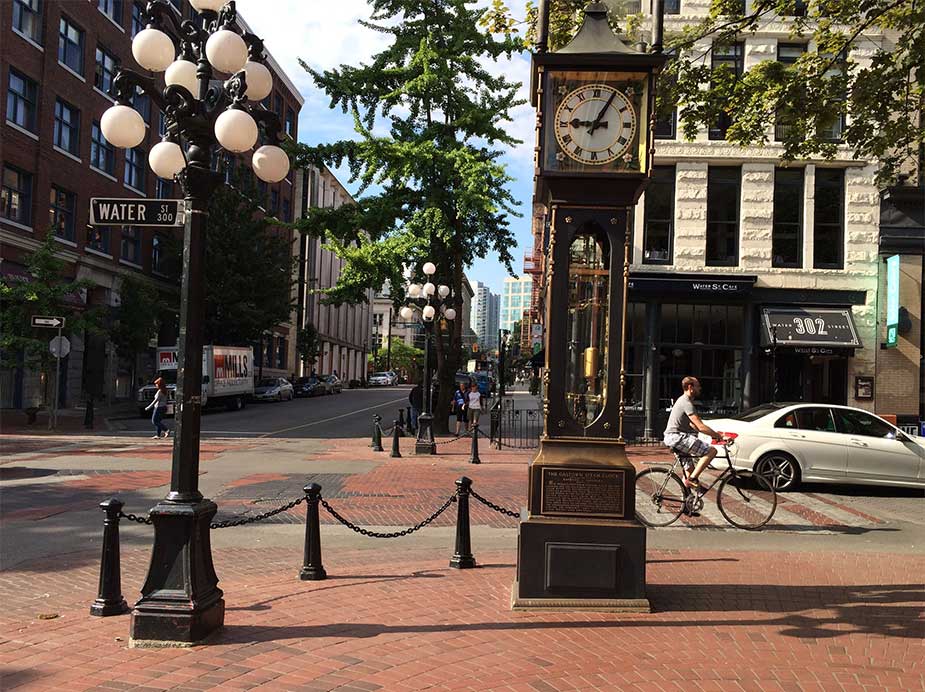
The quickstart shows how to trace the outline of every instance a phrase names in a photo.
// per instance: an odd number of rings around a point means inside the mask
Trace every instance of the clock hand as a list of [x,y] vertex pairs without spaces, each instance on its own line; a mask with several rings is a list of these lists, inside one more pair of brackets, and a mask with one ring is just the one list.
[[569,123],[572,128],[576,128],[583,126],[588,126],[592,125],[592,121],[587,121],[581,120],[577,118],[573,118]]
[[601,124],[602,119],[608,109],[612,103],[616,95],[616,91],[615,90],[611,92],[610,96],[596,118],[592,123],[588,131],[589,134],[593,134],[594,132]]

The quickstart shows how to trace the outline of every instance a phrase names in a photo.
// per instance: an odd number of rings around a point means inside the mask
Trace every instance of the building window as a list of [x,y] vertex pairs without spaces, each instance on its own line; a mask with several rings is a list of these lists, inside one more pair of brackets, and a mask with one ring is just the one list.
[[75,241],[75,220],[76,194],[53,185],[50,191],[50,225],[55,235],[60,238],[73,242]]
[[98,9],[106,15],[117,24],[121,25],[123,13],[123,9],[122,0],[98,0]]
[[270,205],[269,212],[274,215],[278,213],[280,197],[278,189],[273,188],[270,192]]
[[815,168],[814,202],[814,251],[813,268],[842,269],[844,264],[844,255],[843,251],[844,239],[843,215],[844,207],[844,169]]
[[[731,72],[737,80],[744,72],[744,52],[742,43],[734,43],[727,45],[714,45],[712,51],[711,68],[714,72],[722,67]],[[727,131],[732,122],[728,114],[724,113],[719,116],[717,121],[709,127],[709,140],[721,140],[725,139]]]
[[772,266],[782,268],[802,268],[803,173],[803,168],[787,169],[777,168],[774,174],[774,196],[772,242]]
[[680,14],[681,8],[681,0],[664,0],[664,8],[665,14],[672,15],[676,15]]
[[274,111],[281,119],[284,113],[283,108],[284,110],[283,100],[282,96],[278,92],[274,96]]
[[162,138],[166,136],[167,132],[167,128],[166,115],[163,111],[158,111],[158,133]]
[[146,152],[140,147],[125,150],[125,161],[124,182],[129,186],[139,191],[145,191],[145,170]]
[[710,166],[708,172],[707,213],[706,264],[710,266],[736,266],[738,262],[738,227],[741,169],[737,167],[722,167]]
[[160,273],[164,273],[165,254],[164,239],[162,236],[155,234],[152,240],[152,271]]
[[788,10],[784,16],[803,17],[807,16],[808,4],[807,0],[796,0],[792,6],[792,11],[789,12],[790,8],[785,8]]
[[654,130],[654,138],[659,139],[674,140],[677,135],[677,109],[675,108],[669,114],[661,115],[657,115]]
[[159,178],[156,178],[156,197],[159,199],[171,199],[174,197],[173,188],[173,183],[172,181]]
[[96,51],[96,58],[94,82],[95,87],[104,93],[109,94],[115,74],[119,67],[119,63],[118,59],[102,47],[97,46]]
[[[842,82],[840,93],[830,100],[838,111],[828,120],[820,120],[817,124],[818,137],[829,142],[841,142],[846,125],[846,117],[845,112],[847,100],[846,86]],[[825,72],[824,77],[830,80],[843,80],[846,73],[845,53],[842,53],[833,60],[830,68]],[[832,59],[833,55],[822,55],[823,58]]]
[[108,255],[111,254],[110,244],[111,230],[110,226],[95,226],[87,225],[87,234],[86,247]]
[[292,222],[291,213],[291,204],[289,198],[284,198],[282,202],[282,220],[286,222]]
[[136,264],[140,264],[141,244],[140,232],[137,228],[131,227],[125,227],[122,229],[121,244],[121,250],[120,257],[124,260]]
[[[806,50],[806,45],[801,43],[778,43],[777,50],[777,54],[778,62],[784,65],[788,68],[796,63]],[[784,141],[792,130],[792,125],[785,118],[778,114],[775,120],[775,141]]]
[[0,215],[9,220],[27,226],[31,225],[32,181],[32,175],[9,165],[4,165],[2,183],[2,193],[0,193]]
[[151,120],[151,104],[149,96],[137,89],[132,100],[132,106],[142,117],[146,124],[150,124]]
[[293,109],[286,107],[285,129],[285,133],[290,137],[295,138],[295,114]]
[[84,32],[67,18],[62,15],[59,25],[58,61],[80,75],[84,74],[84,60],[83,56]]
[[9,76],[6,117],[7,121],[15,124],[30,131],[35,131],[36,127],[37,95],[37,83],[11,68],[9,72]]
[[41,0],[13,0],[13,27],[17,32],[38,44],[41,44],[42,35]]
[[55,106],[54,127],[54,144],[61,149],[75,155],[79,154],[80,111],[72,106],[57,98]]
[[101,131],[100,125],[97,121],[92,124],[91,136],[90,165],[110,175],[114,175],[114,147],[106,140]]
[[132,6],[131,31],[131,36],[132,38],[145,28],[146,26],[144,11],[144,5],[138,2],[134,2]]
[[647,264],[672,264],[675,179],[675,168],[671,166],[657,166],[653,168],[652,178],[645,192],[644,241],[644,253],[643,262]]

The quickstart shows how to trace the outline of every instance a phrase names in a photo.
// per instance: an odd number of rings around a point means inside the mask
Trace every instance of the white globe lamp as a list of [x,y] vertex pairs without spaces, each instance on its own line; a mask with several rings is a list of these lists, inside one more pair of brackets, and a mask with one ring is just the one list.
[[449,308],[445,311],[444,315],[447,320],[454,320],[456,316],[456,312],[454,308]]
[[449,295],[450,291],[449,287],[441,284],[438,288],[438,294],[440,298],[445,298]]
[[150,167],[158,177],[165,179],[172,179],[184,168],[186,164],[182,150],[180,146],[174,142],[166,141],[161,141],[152,148],[148,156],[148,162]]
[[423,272],[428,276],[432,275],[437,271],[435,266],[433,262],[428,262],[423,265]]
[[212,34],[206,42],[206,53],[209,63],[219,71],[230,74],[236,73],[242,69],[247,61],[247,46],[243,39],[236,33],[225,28]]
[[190,5],[199,12],[209,11],[216,12],[222,8],[226,4],[228,0],[190,0]]
[[166,33],[154,28],[146,28],[139,32],[132,41],[132,54],[139,65],[145,69],[156,72],[164,71],[174,61],[176,54],[174,44]]
[[423,312],[423,316],[426,321],[430,321],[434,318],[436,310],[433,306],[428,305],[424,307]]
[[430,282],[424,283],[423,290],[424,294],[429,297],[434,295],[436,288],[434,284]]
[[264,65],[258,62],[248,60],[243,67],[246,79],[246,94],[247,98],[253,101],[261,101],[271,93],[273,84],[272,76],[268,68]]
[[409,295],[413,298],[417,298],[421,295],[422,289],[422,285],[415,283],[410,284],[408,289]]
[[181,59],[175,61],[168,66],[165,73],[165,82],[168,86],[172,85],[176,85],[184,87],[192,94],[194,98],[198,98],[199,94],[199,81],[197,75],[197,65],[190,61]]
[[243,110],[229,109],[219,115],[215,122],[214,131],[219,144],[228,151],[240,153],[251,149],[257,141],[258,133],[257,125],[252,116]]
[[120,148],[128,149],[136,147],[144,140],[146,133],[145,123],[141,115],[131,107],[124,105],[113,105],[104,112],[100,124],[104,137],[112,144]]
[[252,166],[258,178],[266,183],[274,183],[282,181],[289,171],[290,163],[285,151],[278,146],[270,145],[265,145],[258,148],[254,153],[252,159]]
[[413,311],[411,307],[405,305],[400,311],[401,318],[407,321],[413,318]]

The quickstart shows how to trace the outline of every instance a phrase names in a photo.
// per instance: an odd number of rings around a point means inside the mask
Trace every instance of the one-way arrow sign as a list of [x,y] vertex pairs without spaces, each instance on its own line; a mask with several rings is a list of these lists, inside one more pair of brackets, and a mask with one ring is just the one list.
[[65,324],[65,317],[47,316],[42,316],[34,315],[31,319],[31,323],[32,327],[39,327],[59,329]]

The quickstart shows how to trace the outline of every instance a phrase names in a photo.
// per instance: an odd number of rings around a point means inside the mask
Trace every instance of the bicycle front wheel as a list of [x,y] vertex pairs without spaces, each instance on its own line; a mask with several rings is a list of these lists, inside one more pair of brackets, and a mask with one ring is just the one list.
[[678,519],[684,508],[685,489],[679,477],[666,468],[647,468],[637,475],[635,484],[636,502],[636,515],[643,524],[652,527],[663,527],[671,524]]
[[773,517],[777,503],[776,491],[764,477],[748,471],[739,471],[724,479],[718,490],[717,502],[720,512],[729,523],[736,527],[748,530],[760,529]]

